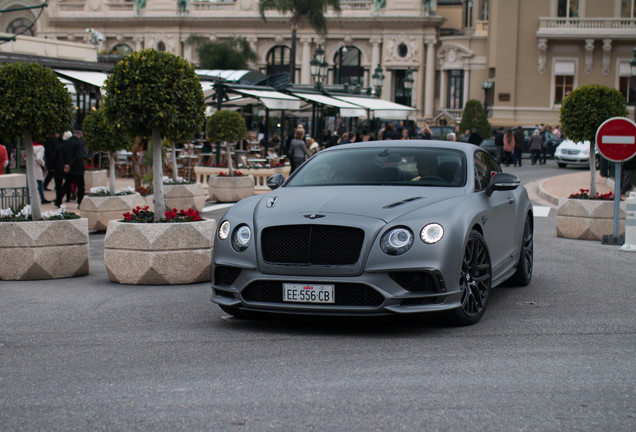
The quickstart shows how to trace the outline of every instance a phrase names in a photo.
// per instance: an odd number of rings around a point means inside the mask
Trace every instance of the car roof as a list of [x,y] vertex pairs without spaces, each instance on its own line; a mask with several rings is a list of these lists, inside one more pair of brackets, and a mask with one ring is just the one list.
[[342,144],[328,148],[322,151],[336,151],[341,149],[370,148],[405,147],[421,148],[428,147],[438,147],[448,149],[454,149],[469,153],[480,147],[468,143],[456,141],[457,142],[438,140],[384,140],[382,141],[373,141],[361,142]]

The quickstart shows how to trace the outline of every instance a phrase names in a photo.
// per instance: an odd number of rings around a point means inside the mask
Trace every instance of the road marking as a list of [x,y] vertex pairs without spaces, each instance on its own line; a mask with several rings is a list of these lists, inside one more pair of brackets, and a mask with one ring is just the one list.
[[605,144],[635,144],[636,137],[632,136],[614,136],[608,135],[602,137],[602,143]]
[[551,208],[547,206],[540,206],[535,205],[533,208],[534,216],[537,217],[548,217],[550,212]]
[[202,212],[208,212],[225,208],[230,207],[234,205],[234,203],[227,203],[223,204],[216,204],[204,207],[202,210]]

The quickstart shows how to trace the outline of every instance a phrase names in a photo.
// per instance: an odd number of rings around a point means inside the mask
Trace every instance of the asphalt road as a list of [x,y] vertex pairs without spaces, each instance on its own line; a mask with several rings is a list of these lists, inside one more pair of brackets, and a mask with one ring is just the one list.
[[103,235],[91,235],[91,275],[84,277],[50,281],[0,282],[0,431],[297,431],[386,431],[409,430],[442,431],[636,431],[636,283],[633,276],[636,255],[596,242],[556,238],[554,209],[547,218],[536,218],[534,278],[528,288],[496,288],[484,318],[475,327],[453,328],[438,317],[355,319],[266,317],[252,322],[230,318],[209,301],[209,283],[186,286],[126,286],[109,282],[103,264]]

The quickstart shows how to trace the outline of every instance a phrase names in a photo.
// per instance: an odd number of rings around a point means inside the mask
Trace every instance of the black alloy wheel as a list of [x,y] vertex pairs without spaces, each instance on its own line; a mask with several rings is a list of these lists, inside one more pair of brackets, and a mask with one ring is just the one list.
[[510,278],[508,281],[508,285],[519,286],[527,286],[531,281],[533,269],[533,226],[530,215],[528,215],[525,221],[519,260],[516,271]]
[[462,261],[462,265],[460,278],[461,300],[461,306],[453,311],[453,320],[458,325],[471,325],[476,323],[480,320],[484,313],[488,302],[492,283],[491,270],[491,264],[488,249],[482,235],[476,231],[472,231],[469,236]]

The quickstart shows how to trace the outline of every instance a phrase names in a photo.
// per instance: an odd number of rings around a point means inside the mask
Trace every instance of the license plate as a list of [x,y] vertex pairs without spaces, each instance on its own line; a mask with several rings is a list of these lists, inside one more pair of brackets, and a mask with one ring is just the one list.
[[315,303],[335,303],[334,290],[334,285],[320,284],[297,284],[283,283],[283,301],[288,302]]

